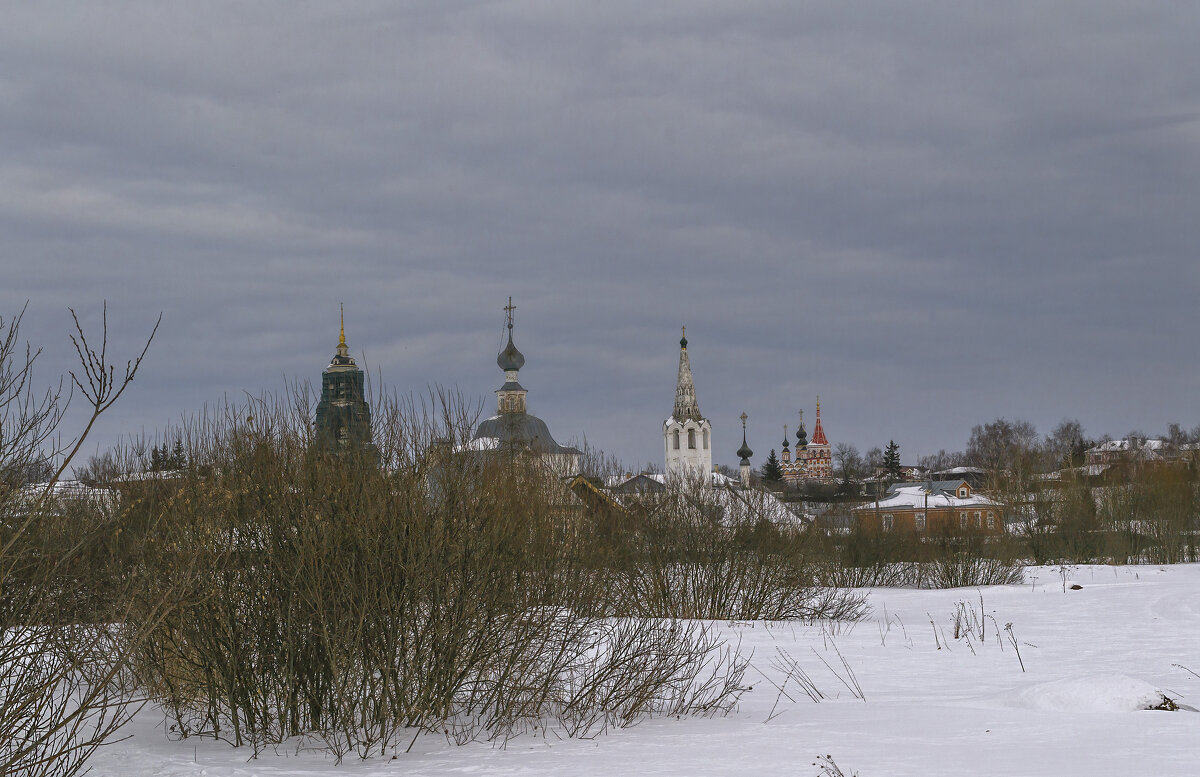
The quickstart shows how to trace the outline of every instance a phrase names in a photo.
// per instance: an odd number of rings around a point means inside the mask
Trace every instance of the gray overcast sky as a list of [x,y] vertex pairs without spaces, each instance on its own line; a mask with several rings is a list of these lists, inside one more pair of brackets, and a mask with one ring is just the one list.
[[747,411],[758,465],[802,406],[809,420],[818,393],[829,437],[865,448],[898,440],[904,458],[964,446],[972,425],[1002,416],[1030,419],[1044,432],[1068,415],[1095,435],[1197,423],[1196,297],[1200,286],[1200,7],[1193,3],[1091,2],[849,4],[844,2],[441,2],[431,3],[28,3],[6,9],[0,36],[0,312],[9,315],[30,300],[23,335],[46,348],[43,380],[68,365],[68,304],[94,323],[106,298],[116,352],[129,355],[161,309],[165,318],[142,375],[96,436],[106,446],[123,431],[152,432],[215,399],[282,388],[286,379],[318,380],[336,345],[338,300],[345,300],[351,349],[401,393],[444,383],[493,405],[504,301],[513,295],[530,405],[561,441],[584,438],[628,462],[661,462],[661,421],[671,410],[681,322],[687,325],[700,409],[713,420],[717,462],[736,465],[740,412]]

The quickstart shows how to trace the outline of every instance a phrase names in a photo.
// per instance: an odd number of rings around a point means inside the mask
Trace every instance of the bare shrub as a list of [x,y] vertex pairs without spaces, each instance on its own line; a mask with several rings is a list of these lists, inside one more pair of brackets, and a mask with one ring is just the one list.
[[151,563],[169,583],[178,557],[195,558],[203,572],[180,583],[181,602],[145,644],[136,667],[138,678],[172,719],[179,736],[205,735],[256,748],[302,734],[314,738],[334,754],[367,757],[403,746],[417,732],[437,733],[456,741],[510,736],[535,725],[558,722],[568,734],[586,735],[654,713],[709,714],[728,709],[740,691],[741,659],[701,626],[668,621],[613,621],[607,609],[606,575],[584,560],[598,557],[589,545],[593,537],[560,481],[518,449],[481,455],[466,446],[474,418],[454,395],[438,393],[423,401],[376,398],[376,449],[334,455],[315,447],[304,391],[298,388],[282,399],[264,398],[242,408],[220,407],[185,425],[186,471],[145,478],[134,521],[171,525]]
[[[114,404],[136,374],[146,349],[118,375],[107,354],[107,318],[99,343],[92,347],[76,317],[74,341],[81,367],[70,379],[90,412],[79,434],[48,455],[45,450],[59,431],[67,398],[62,383],[40,394],[33,391],[32,372],[37,353],[19,345],[20,314],[6,323],[0,318],[0,484],[0,773],[30,775],[74,775],[85,769],[90,756],[119,730],[140,704],[124,674],[130,650],[162,609],[156,605],[144,613],[149,619],[137,625],[126,618],[127,612],[99,592],[105,587],[90,574],[112,526],[103,504],[82,504],[63,497],[58,481],[81,447],[97,418]],[[43,483],[29,483],[31,471],[50,478]],[[126,585],[135,585],[136,573],[125,574]]]
[[619,544],[624,555],[612,560],[611,600],[615,613],[648,617],[715,619],[858,619],[866,613],[864,596],[822,583],[807,532],[769,519],[766,506],[757,502],[768,497],[752,492],[725,492],[711,487],[704,479],[668,479],[665,490],[643,495],[633,503],[634,525]]
[[858,772],[853,772],[848,776],[837,764],[831,755],[824,755],[817,758],[819,759],[811,765],[818,767],[818,773],[819,777],[858,777]]

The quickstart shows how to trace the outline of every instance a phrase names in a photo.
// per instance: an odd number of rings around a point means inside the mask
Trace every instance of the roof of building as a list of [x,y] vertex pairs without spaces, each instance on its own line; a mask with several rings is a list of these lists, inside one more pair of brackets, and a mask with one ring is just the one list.
[[1087,453],[1104,452],[1120,452],[1136,450],[1144,450],[1157,451],[1168,447],[1167,441],[1160,439],[1146,439],[1126,438],[1124,439],[1106,441],[1088,449]]
[[497,365],[504,371],[518,371],[525,365],[525,358],[521,352],[517,349],[513,341],[512,334],[512,325],[510,321],[508,328],[508,341],[506,347],[497,355]]
[[[701,500],[707,504],[711,496],[711,505],[719,511],[718,520],[725,525],[757,521],[763,518],[779,525],[805,525],[805,519],[794,512],[777,496],[769,491],[758,488],[744,488],[738,480],[713,471],[710,475],[711,491],[706,490]],[[660,473],[644,473],[609,479],[606,485],[620,503],[627,507],[636,504],[638,495],[648,492],[658,492],[666,489],[667,477]]]
[[979,475],[985,475],[987,470],[977,467],[959,466],[937,471],[931,473],[936,476],[961,476],[970,474]]
[[34,483],[26,485],[11,493],[12,507],[19,513],[24,513],[40,504],[44,495],[46,506],[61,506],[68,503],[89,505],[97,507],[113,507],[119,498],[119,493],[113,489],[90,486],[78,480],[58,480],[52,484],[44,483]]
[[867,510],[941,508],[952,508],[982,506],[999,506],[998,502],[972,491],[969,497],[963,498],[957,497],[957,488],[966,481],[936,481],[932,483],[908,484],[900,484],[892,487],[883,499],[852,508],[857,511]]
[[699,421],[704,419],[699,411],[687,348],[686,331],[680,342],[680,352],[675,400],[672,417],[681,421],[689,419]]
[[816,405],[816,417],[811,442],[814,445],[829,445],[828,440],[823,429],[821,417],[819,396]]
[[753,455],[753,451],[748,446],[745,431],[745,427],[743,427],[743,441],[736,454],[742,461],[745,464],[749,464],[749,458]]
[[552,436],[545,422],[536,416],[526,413],[504,413],[489,418],[481,422],[473,435],[471,443],[487,439],[495,440],[495,443],[478,443],[489,448],[497,448],[503,445],[514,445],[538,453],[561,454],[580,454],[579,450],[573,447],[560,445]]

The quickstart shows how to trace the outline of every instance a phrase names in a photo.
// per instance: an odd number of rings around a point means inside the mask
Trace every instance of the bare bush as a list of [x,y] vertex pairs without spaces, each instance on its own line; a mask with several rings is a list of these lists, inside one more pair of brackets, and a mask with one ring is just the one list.
[[864,596],[822,583],[806,531],[770,519],[765,500],[770,497],[754,492],[730,492],[712,488],[705,480],[669,479],[664,491],[645,494],[633,503],[634,527],[618,544],[624,555],[612,560],[611,601],[616,613],[649,617],[716,619],[859,619],[866,611]]
[[292,395],[212,411],[184,427],[187,470],[145,478],[130,525],[165,521],[172,527],[151,563],[169,583],[178,557],[195,558],[203,572],[182,582],[180,603],[145,645],[136,667],[139,680],[170,715],[178,736],[212,736],[255,748],[304,734],[337,755],[369,757],[404,745],[417,732],[437,733],[456,741],[503,737],[550,722],[579,737],[657,713],[708,714],[728,709],[738,694],[742,660],[701,625],[670,621],[615,621],[609,617],[606,575],[594,565],[593,535],[558,479],[520,451],[473,452],[467,444],[473,413],[445,392],[424,402],[377,397],[375,449],[334,455],[317,448],[303,397]]
[[[138,370],[146,349],[118,375],[107,354],[107,318],[98,344],[92,347],[76,317],[74,341],[81,369],[70,378],[90,412],[80,433],[50,455],[45,450],[59,430],[68,397],[61,386],[36,394],[31,376],[37,352],[19,346],[20,315],[6,323],[0,318],[0,484],[0,774],[73,776],[84,769],[90,756],[119,730],[141,703],[124,676],[131,647],[162,609],[156,605],[146,611],[147,620],[136,626],[126,619],[126,612],[98,593],[99,582],[90,576],[111,524],[102,506],[63,499],[58,480],[81,447],[97,418],[117,401]],[[28,474],[36,470],[49,480],[30,484]],[[45,466],[52,454],[59,456],[56,466]],[[130,586],[137,575],[131,573],[124,576]]]

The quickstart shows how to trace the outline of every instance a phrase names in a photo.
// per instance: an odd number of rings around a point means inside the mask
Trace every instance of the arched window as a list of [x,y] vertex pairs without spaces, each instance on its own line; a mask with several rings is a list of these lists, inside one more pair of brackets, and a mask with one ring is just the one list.
[[680,447],[680,433],[678,429],[673,431],[673,449],[678,450]]
[[703,448],[708,451],[709,448],[709,430],[705,429],[703,432]]
[[688,432],[688,449],[696,449],[695,429],[689,427]]

